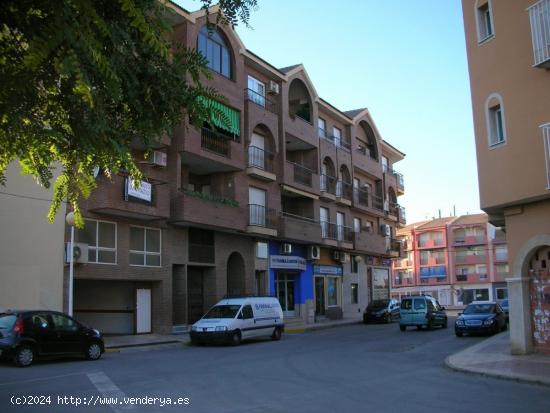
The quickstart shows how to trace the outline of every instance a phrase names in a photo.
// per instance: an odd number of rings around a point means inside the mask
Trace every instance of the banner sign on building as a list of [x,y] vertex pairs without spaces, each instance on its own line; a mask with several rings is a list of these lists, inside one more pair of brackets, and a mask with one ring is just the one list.
[[127,196],[129,196],[149,202],[151,202],[152,198],[152,186],[149,182],[141,181],[139,188],[136,188],[134,181],[126,177],[126,192]]
[[331,275],[342,276],[343,274],[343,270],[341,266],[323,265],[314,265],[314,274]]
[[297,256],[270,255],[270,268],[275,269],[293,269],[302,271],[306,270],[306,259]]

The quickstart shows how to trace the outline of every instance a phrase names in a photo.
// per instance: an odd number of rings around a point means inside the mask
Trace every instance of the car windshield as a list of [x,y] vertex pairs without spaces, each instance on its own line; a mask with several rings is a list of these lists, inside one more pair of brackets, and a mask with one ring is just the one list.
[[229,318],[235,318],[241,306],[239,305],[219,305],[210,309],[207,314],[202,318],[206,319]]
[[368,307],[371,308],[384,308],[388,306],[389,300],[375,300],[369,304]]
[[11,330],[16,320],[16,316],[12,314],[0,314],[0,330]]
[[494,309],[494,305],[492,304],[470,304],[465,308],[464,313],[465,314],[487,314],[492,313]]

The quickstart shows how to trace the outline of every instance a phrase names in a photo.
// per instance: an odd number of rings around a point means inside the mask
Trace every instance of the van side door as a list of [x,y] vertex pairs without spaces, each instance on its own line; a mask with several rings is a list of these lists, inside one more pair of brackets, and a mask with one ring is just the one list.
[[248,338],[256,336],[256,331],[254,328],[254,314],[251,306],[252,305],[248,304],[243,306],[240,312],[239,316],[240,326],[242,338]]
[[413,323],[416,325],[422,325],[427,323],[426,316],[427,311],[426,304],[426,299],[424,298],[416,298],[412,301],[414,301],[413,306]]

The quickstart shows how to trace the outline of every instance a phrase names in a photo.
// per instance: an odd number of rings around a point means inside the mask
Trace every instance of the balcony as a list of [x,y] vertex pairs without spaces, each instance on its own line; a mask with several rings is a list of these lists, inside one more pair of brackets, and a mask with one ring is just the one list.
[[383,172],[385,175],[386,181],[386,185],[395,188],[398,195],[404,195],[405,191],[404,183],[404,179],[403,175],[393,169],[389,166],[383,165]]
[[247,232],[257,234],[268,236],[277,236],[278,218],[277,212],[273,209],[267,208],[265,206],[256,204],[249,204],[248,207],[248,221]]
[[390,240],[389,247],[387,253],[392,257],[396,258],[397,257],[401,257],[403,253],[403,246],[401,241],[397,239],[392,239]]
[[231,158],[231,139],[223,135],[204,127],[201,130],[201,148],[219,155]]
[[428,267],[420,268],[420,283],[433,285],[448,282],[446,267],[444,266],[439,266],[435,267]]
[[285,239],[314,244],[321,244],[321,228],[318,222],[311,218],[291,214],[283,211],[279,219],[279,225],[278,227],[279,237]]
[[107,176],[100,175],[97,179],[97,186],[93,191],[90,197],[82,202],[82,207],[92,212],[114,216],[119,216],[142,220],[166,219],[170,217],[170,191],[168,185],[152,185],[144,182],[139,190],[135,190],[134,196],[132,196],[132,191],[128,191],[128,181],[126,177],[115,175],[110,180]]
[[404,177],[403,175],[395,171],[394,172],[394,176],[395,174],[397,184],[396,187],[399,196],[400,195],[404,195],[405,192]]
[[497,263],[507,263],[508,261],[508,253],[506,252],[496,252],[494,256],[494,261]]
[[454,238],[454,244],[458,246],[475,245],[487,244],[487,237],[484,235],[455,235]]
[[320,223],[321,231],[322,243],[326,245],[337,247],[338,246],[337,235],[337,225],[326,221],[321,221]]
[[395,260],[394,263],[394,268],[406,268],[412,266],[411,261],[407,259],[402,259],[398,260]]
[[484,254],[465,254],[457,253],[455,256],[455,263],[458,264],[482,264],[486,263],[486,255]]
[[395,217],[396,220],[401,224],[406,224],[406,221],[405,208],[401,206],[397,203],[389,203],[389,215]]
[[319,193],[319,179],[317,173],[311,169],[303,165],[294,162],[286,161],[285,168],[285,183],[305,192],[306,193],[300,192],[302,195],[317,199],[317,195],[309,195],[310,193],[317,194]]
[[372,201],[372,208],[379,211],[383,211],[384,210],[383,205],[383,200],[381,196],[373,195],[371,195]]
[[277,116],[278,116],[279,112],[279,107],[278,103],[256,92],[251,89],[244,89],[244,97],[247,102],[252,102],[258,107]]
[[550,68],[550,0],[541,0],[528,8],[530,20],[534,58],[534,67]]
[[248,151],[247,174],[252,177],[265,181],[272,182],[276,180],[276,176],[274,172],[274,154],[263,149],[253,146],[249,146]]
[[341,248],[352,249],[353,247],[353,235],[354,233],[351,227],[349,227],[342,225],[337,225],[336,232],[338,244]]
[[492,239],[492,243],[495,244],[501,244],[506,243],[506,236],[505,232],[501,229],[496,229],[494,238]]
[[473,283],[483,283],[488,282],[488,275],[485,273],[468,273],[466,274],[456,274],[455,277],[456,282]]
[[181,225],[186,226],[193,225],[208,228],[223,228],[234,231],[245,231],[247,221],[246,210],[238,205],[236,201],[220,197],[198,193],[197,192],[180,190],[176,194],[172,201],[172,217],[171,222],[176,225]]
[[402,276],[398,275],[394,278],[393,283],[394,287],[401,286],[410,286],[414,285],[414,280],[412,274],[409,276]]
[[356,207],[368,208],[369,206],[369,195],[367,190],[360,188],[355,187],[354,189],[353,187],[353,205]]
[[322,129],[318,129],[318,134],[319,138],[324,140],[329,143],[349,153],[351,152],[351,142],[341,137],[339,137],[329,134],[326,130]]
[[445,247],[445,243],[443,239],[425,239],[419,238],[418,243],[418,248],[424,249],[431,248],[441,248]]
[[443,254],[440,255],[424,256],[421,253],[420,260],[420,266],[433,266],[442,265],[446,264],[445,255]]
[[354,233],[354,249],[361,252],[368,253],[375,255],[385,255],[387,252],[387,245],[385,237],[377,233],[369,231],[363,231]]
[[320,188],[321,198],[328,200],[332,200],[332,201],[336,200],[336,189],[337,187],[336,178],[325,174],[320,174]]
[[355,149],[353,160],[353,165],[363,171],[377,178],[381,179],[383,174],[382,168],[380,162],[370,157],[368,151],[365,147],[360,146]]
[[351,206],[352,202],[353,189],[351,184],[339,180],[336,184],[336,198],[337,202],[347,206]]

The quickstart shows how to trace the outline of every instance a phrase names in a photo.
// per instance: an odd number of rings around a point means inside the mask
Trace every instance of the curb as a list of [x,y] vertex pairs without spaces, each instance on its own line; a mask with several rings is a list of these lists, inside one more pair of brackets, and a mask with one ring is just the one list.
[[309,332],[334,328],[348,326],[357,324],[361,324],[363,322],[360,320],[351,320],[343,322],[332,324],[315,324],[299,328],[291,329],[285,329],[285,333],[293,334]]
[[121,349],[141,347],[155,346],[159,345],[172,344],[183,343],[183,341],[179,340],[167,340],[163,341],[145,343],[127,344],[121,345],[117,345],[105,346],[105,350],[108,352],[112,352]]

